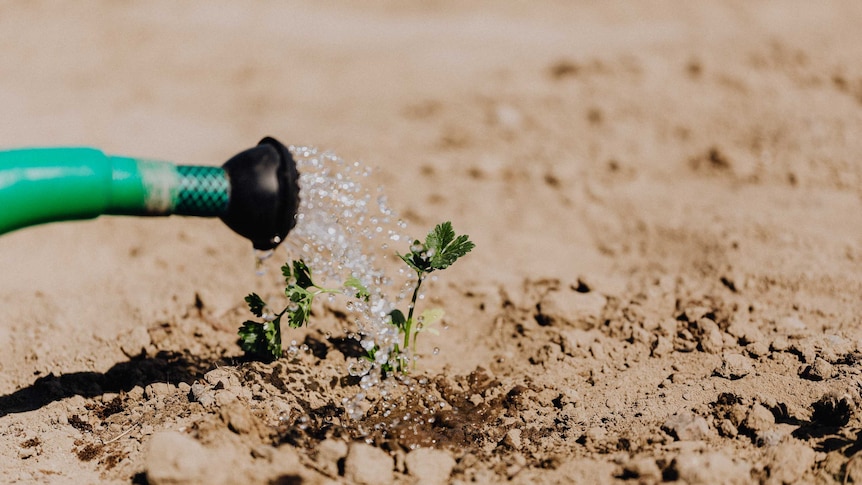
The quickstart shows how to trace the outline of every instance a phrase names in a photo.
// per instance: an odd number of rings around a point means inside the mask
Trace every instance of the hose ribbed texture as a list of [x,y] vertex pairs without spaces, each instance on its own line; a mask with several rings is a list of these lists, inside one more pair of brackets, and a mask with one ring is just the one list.
[[195,166],[176,166],[177,172],[180,176],[180,180],[173,213],[179,215],[207,217],[219,216],[226,212],[230,196],[230,186],[225,171],[219,167]]

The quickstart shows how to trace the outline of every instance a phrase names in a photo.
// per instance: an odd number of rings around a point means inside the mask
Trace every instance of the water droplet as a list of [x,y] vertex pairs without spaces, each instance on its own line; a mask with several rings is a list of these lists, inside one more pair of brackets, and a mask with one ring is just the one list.
[[370,361],[363,359],[356,359],[351,361],[348,365],[348,371],[349,375],[356,377],[363,376],[368,373],[372,365]]

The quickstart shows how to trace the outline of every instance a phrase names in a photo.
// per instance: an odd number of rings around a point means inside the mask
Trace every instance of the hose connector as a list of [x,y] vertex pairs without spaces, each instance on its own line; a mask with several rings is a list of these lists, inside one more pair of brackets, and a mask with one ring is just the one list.
[[258,145],[234,156],[222,166],[226,173],[230,184],[230,196],[226,212],[219,217],[229,227],[239,234],[251,240],[255,249],[264,250],[272,249],[281,243],[296,223],[296,216],[299,206],[299,196],[298,173],[294,159],[288,149],[274,138],[266,137],[260,141]]

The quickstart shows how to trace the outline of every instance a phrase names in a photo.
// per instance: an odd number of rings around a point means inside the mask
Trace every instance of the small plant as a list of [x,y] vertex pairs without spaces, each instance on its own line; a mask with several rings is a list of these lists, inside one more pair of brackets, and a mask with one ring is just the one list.
[[[264,322],[246,320],[239,331],[239,345],[250,356],[269,361],[282,356],[281,335],[281,321],[285,317],[290,327],[297,328],[307,324],[310,316],[312,302],[319,294],[342,294],[367,301],[370,296],[369,290],[355,277],[348,278],[341,288],[325,288],[315,283],[310,270],[301,259],[281,267],[286,286],[285,293],[288,300],[287,306],[278,313],[273,313],[259,295],[252,293],[245,298],[251,312]],[[406,315],[398,308],[388,313],[392,324],[399,330],[400,343],[394,346],[395,364],[387,363],[381,367],[386,372],[407,372],[409,360],[403,355],[412,343],[415,349],[417,335],[423,331],[431,330],[431,325],[444,316],[441,309],[426,310],[416,317],[415,310],[421,284],[429,273],[447,268],[475,247],[466,235],[456,236],[450,221],[436,226],[427,236],[425,242],[415,240],[407,253],[397,255],[418,275]],[[367,351],[367,359],[373,362],[379,349],[375,346]]]

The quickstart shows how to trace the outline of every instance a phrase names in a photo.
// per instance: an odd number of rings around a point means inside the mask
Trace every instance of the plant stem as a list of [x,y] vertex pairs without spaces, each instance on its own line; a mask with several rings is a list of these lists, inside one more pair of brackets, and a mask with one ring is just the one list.
[[413,316],[419,289],[423,280],[422,273],[417,270],[417,283],[414,289],[411,300],[405,325],[404,334],[404,349],[406,350],[409,346],[410,333],[413,321]]

